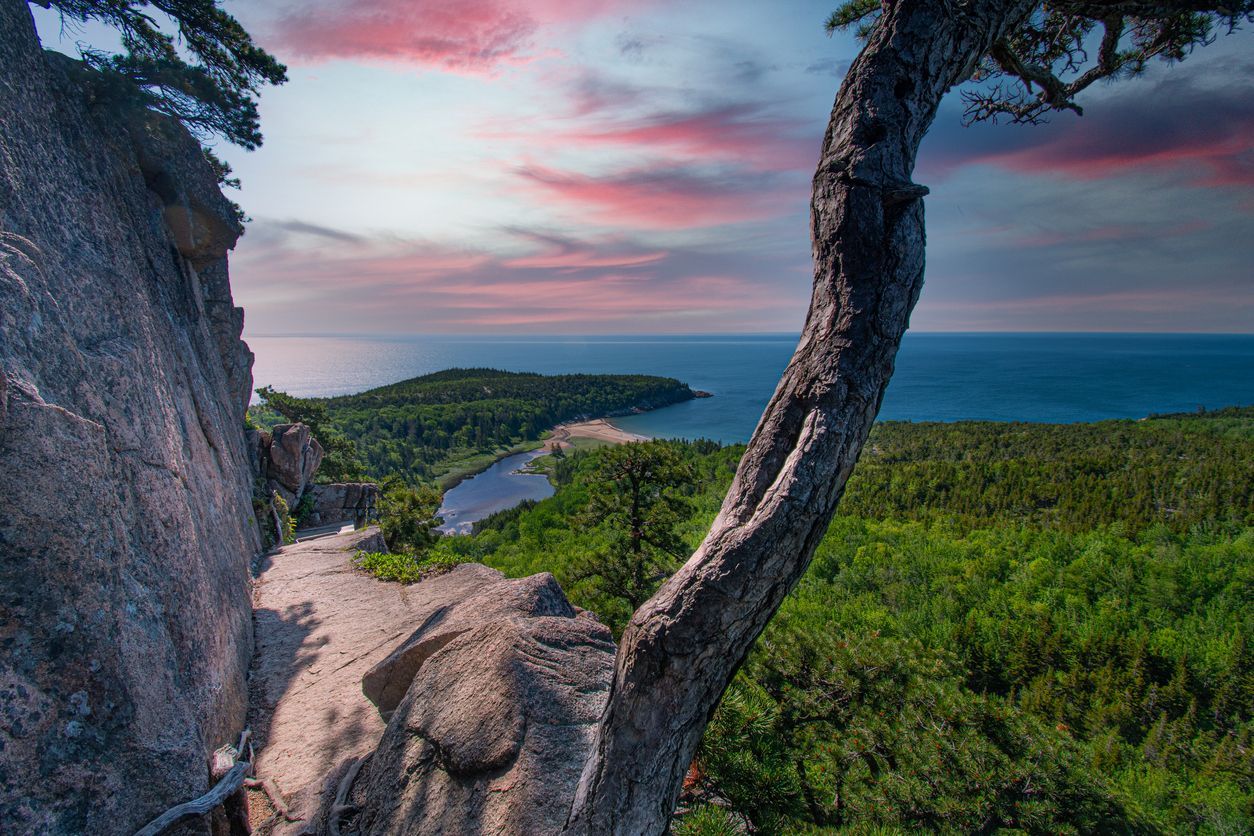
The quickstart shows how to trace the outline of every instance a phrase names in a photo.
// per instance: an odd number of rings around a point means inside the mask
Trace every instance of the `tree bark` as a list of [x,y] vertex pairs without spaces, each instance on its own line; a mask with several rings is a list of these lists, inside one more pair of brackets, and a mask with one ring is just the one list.
[[834,106],[813,185],[811,221],[814,286],[808,318],[797,349],[749,445],[717,519],[699,550],[633,617],[620,643],[613,690],[568,821],[567,832],[633,836],[662,833],[669,823],[683,779],[718,700],[753,643],[804,572],[831,519],[881,403],[901,339],[922,286],[924,261],[923,188],[910,182],[917,150],[947,89],[969,77],[978,59],[1036,5],[1022,0],[886,0],[881,20],[844,80]]

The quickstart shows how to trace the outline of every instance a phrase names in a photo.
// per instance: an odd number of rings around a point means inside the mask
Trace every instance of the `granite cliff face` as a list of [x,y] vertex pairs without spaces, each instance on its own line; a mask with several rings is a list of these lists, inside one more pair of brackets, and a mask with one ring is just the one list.
[[171,804],[200,794],[207,786],[207,754],[237,733],[247,709],[246,675],[252,646],[248,567],[259,545],[251,507],[252,479],[242,429],[251,376],[251,354],[240,340],[242,314],[231,301],[225,257],[241,231],[194,139],[162,119],[126,120],[88,96],[75,62],[40,50],[25,1],[0,0],[0,822],[11,832],[130,833]]

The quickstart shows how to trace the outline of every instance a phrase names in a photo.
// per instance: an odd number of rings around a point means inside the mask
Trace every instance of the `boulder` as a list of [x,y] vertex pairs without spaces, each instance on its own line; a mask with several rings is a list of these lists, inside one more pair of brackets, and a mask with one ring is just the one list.
[[276,482],[297,499],[301,497],[321,462],[323,455],[322,447],[303,423],[275,425],[269,435],[270,441],[266,454],[266,477]]
[[436,611],[390,656],[365,675],[362,686],[382,711],[393,711],[382,739],[354,784],[351,798],[359,813],[340,827],[343,832],[396,833],[560,833],[607,698],[612,678],[615,647],[610,631],[589,615],[572,608],[551,575],[489,583],[469,598]]
[[373,483],[338,483],[323,485],[312,485],[309,490],[313,497],[312,510],[303,523],[303,527],[313,527],[335,523],[351,523],[361,525],[377,517],[378,486]]
[[387,719],[400,702],[422,664],[442,647],[458,636],[484,624],[515,618],[550,616],[574,618],[576,614],[552,574],[542,573],[521,579],[500,581],[453,605],[442,607],[436,611],[390,654],[365,674],[362,684],[363,692]]

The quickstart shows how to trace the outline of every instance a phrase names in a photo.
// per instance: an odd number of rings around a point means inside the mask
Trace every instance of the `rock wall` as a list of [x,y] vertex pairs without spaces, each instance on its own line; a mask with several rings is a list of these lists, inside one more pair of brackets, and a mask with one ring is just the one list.
[[378,518],[377,506],[380,488],[374,483],[335,483],[326,485],[316,484],[309,489],[313,495],[313,509],[301,527],[309,528],[336,523],[351,523],[360,526]]
[[258,546],[251,505],[251,475],[241,426],[251,381],[251,354],[240,340],[242,313],[231,302],[225,255],[241,232],[231,204],[221,195],[195,140],[157,118],[127,125],[105,105],[89,102],[77,63],[41,50],[24,0],[0,0],[0,821],[5,832],[130,833],[167,807],[206,790],[208,753],[235,735],[245,716],[252,637],[248,566]]

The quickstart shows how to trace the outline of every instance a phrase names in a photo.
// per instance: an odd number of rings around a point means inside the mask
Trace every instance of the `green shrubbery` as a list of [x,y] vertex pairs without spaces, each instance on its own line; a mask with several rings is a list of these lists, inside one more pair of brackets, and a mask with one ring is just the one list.
[[358,552],[354,559],[355,565],[381,580],[406,584],[417,582],[432,574],[437,574],[452,568],[461,562],[446,555],[417,556],[410,554],[398,553]]

